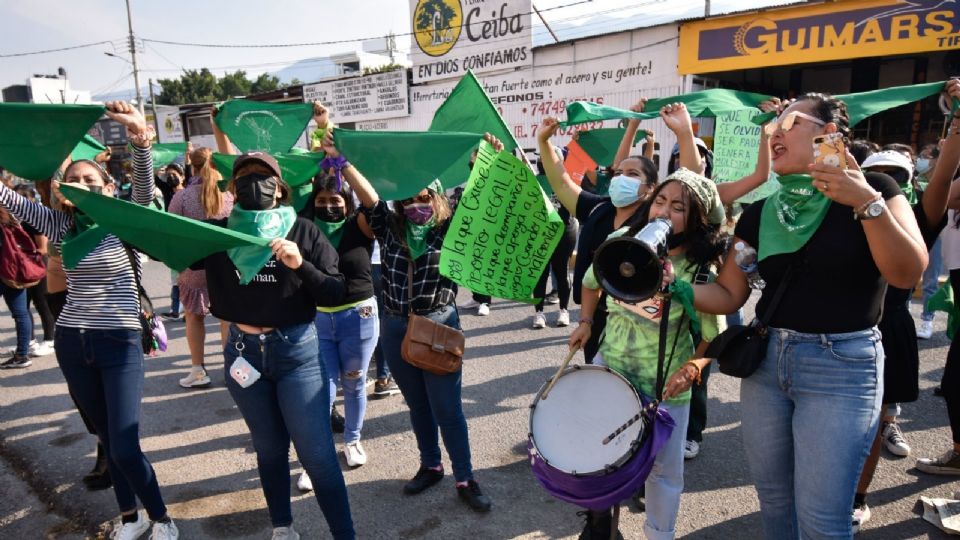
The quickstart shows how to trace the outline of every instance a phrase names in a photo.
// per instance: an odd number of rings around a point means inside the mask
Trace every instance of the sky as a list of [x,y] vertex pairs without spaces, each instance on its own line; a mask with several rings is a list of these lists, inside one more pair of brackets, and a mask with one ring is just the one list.
[[[397,47],[409,51],[410,0],[351,0],[343,2],[308,0],[280,0],[268,3],[261,0],[233,0],[229,2],[205,0],[130,0],[134,32],[138,40],[138,57],[141,73],[141,87],[146,89],[147,79],[177,78],[183,69],[210,68],[217,76],[243,68],[251,79],[263,72],[274,73],[299,60],[321,57],[360,49],[360,42],[296,47],[222,48],[187,47],[139,41],[145,39],[218,44],[279,44],[324,42],[383,36],[391,32],[398,34]],[[34,73],[55,74],[60,66],[66,70],[72,89],[90,91],[96,96],[135,89],[127,44],[127,24],[124,0],[31,0],[23,2],[0,2],[0,88],[22,83]],[[594,0],[567,7],[578,0],[534,0],[534,4],[563,40],[703,15],[704,0]],[[720,13],[793,3],[789,0],[711,0],[711,12]],[[14,57],[4,55],[75,46],[103,41],[107,43],[66,51]],[[534,45],[546,44],[552,40],[540,21],[533,16]]]

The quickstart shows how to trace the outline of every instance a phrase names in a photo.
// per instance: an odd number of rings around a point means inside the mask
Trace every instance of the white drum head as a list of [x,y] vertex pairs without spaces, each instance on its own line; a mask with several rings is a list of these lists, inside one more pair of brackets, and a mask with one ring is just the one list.
[[540,397],[546,385],[541,388],[531,410],[530,429],[535,448],[542,458],[552,467],[571,474],[601,474],[609,466],[619,466],[635,453],[631,443],[640,437],[643,427],[642,420],[637,420],[605,445],[604,440],[641,412],[641,404],[637,393],[626,379],[605,367],[587,365],[566,369],[544,401]]

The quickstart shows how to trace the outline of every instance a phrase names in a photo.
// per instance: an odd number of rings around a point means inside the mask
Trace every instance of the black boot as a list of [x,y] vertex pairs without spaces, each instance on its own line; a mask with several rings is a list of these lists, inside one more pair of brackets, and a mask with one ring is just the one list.
[[97,453],[96,462],[92,470],[81,479],[89,491],[103,490],[112,487],[112,482],[107,463],[107,457],[102,445],[98,441],[97,448]]
[[345,419],[342,415],[337,408],[335,404],[331,408],[331,428],[334,433],[344,433],[345,429]]
[[612,538],[619,540],[623,540],[623,537],[619,530],[616,531],[616,536],[612,537],[611,532],[613,521],[612,511],[610,509],[599,512],[589,510],[577,513],[586,517],[586,522],[583,530],[577,540],[609,540]]

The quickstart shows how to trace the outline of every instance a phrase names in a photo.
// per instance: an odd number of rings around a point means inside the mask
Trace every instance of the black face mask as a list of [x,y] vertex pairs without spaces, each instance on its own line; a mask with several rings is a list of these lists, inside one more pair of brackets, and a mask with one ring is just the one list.
[[314,213],[315,217],[320,220],[329,223],[334,223],[342,221],[345,219],[345,208],[337,206],[337,207],[324,206],[322,207],[314,207]]
[[275,204],[275,198],[278,187],[276,177],[257,173],[253,173],[235,179],[236,201],[242,209],[252,211],[266,210],[272,208]]

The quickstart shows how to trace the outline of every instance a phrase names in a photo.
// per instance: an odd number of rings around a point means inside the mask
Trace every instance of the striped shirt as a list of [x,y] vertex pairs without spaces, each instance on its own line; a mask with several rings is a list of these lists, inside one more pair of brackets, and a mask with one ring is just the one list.
[[[121,328],[135,330],[141,330],[139,319],[140,307],[135,278],[127,252],[120,240],[112,235],[107,235],[74,269],[65,269],[68,291],[65,305],[56,323],[63,327],[90,329],[106,329]],[[58,251],[64,237],[73,226],[73,218],[71,214],[54,210],[28,200],[0,184],[0,204],[19,220],[32,226],[46,236]],[[151,149],[143,149],[133,146],[134,166],[133,200],[142,205],[149,204],[155,195]],[[142,272],[140,257],[135,257],[138,275]]]

